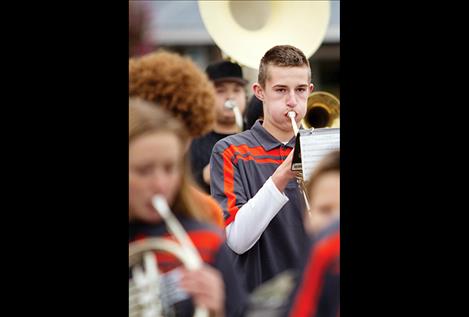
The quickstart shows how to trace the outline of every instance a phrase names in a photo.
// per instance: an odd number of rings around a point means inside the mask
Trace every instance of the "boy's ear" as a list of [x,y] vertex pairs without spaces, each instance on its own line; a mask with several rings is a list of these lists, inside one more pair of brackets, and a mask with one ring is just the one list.
[[259,100],[264,101],[264,91],[262,87],[259,83],[258,84],[257,82],[252,85],[252,89],[254,94]]

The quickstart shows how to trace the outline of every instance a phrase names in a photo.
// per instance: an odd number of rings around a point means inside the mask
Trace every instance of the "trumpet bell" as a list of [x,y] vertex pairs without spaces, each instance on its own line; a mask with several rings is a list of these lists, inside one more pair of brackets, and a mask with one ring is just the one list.
[[306,128],[310,129],[311,128],[339,127],[340,121],[339,117],[340,113],[340,103],[339,99],[335,96],[327,92],[320,91],[318,92],[313,92],[309,97],[307,103],[307,109],[306,114],[302,121],[302,125]]

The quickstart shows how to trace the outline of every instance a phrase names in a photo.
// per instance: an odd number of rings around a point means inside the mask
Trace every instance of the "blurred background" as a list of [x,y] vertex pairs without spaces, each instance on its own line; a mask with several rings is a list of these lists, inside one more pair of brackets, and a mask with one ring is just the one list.
[[[139,56],[160,48],[176,52],[189,57],[204,70],[208,64],[223,57],[221,50],[216,45],[207,31],[201,17],[197,1],[129,1],[129,57]],[[340,0],[331,0],[330,5],[331,15],[326,35],[319,49],[311,56],[310,61],[312,73],[312,81],[315,85],[315,90],[329,91],[340,99],[339,72],[340,66]],[[257,79],[257,71],[243,66],[243,71],[247,79],[252,82]]]

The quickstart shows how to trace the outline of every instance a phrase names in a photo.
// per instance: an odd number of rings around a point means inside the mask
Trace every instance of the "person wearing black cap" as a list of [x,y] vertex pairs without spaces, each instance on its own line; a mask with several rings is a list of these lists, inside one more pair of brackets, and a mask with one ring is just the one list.
[[238,65],[229,61],[224,60],[210,64],[206,69],[206,73],[215,86],[216,92],[216,101],[215,105],[216,111],[216,117],[214,130],[203,136],[194,140],[191,144],[190,152],[191,158],[191,166],[194,177],[196,181],[204,191],[210,194],[210,172],[209,163],[212,149],[216,142],[230,135],[241,132],[242,128],[237,124],[235,113],[228,105],[236,105],[242,115],[246,107],[247,100],[245,86],[249,82],[243,78],[242,68]]

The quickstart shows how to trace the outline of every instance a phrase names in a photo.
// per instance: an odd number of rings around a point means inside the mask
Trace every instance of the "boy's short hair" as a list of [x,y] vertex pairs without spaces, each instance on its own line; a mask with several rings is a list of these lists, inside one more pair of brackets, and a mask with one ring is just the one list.
[[308,81],[312,80],[311,79],[311,73],[309,61],[301,50],[293,46],[289,45],[279,45],[272,48],[268,50],[262,58],[260,64],[258,76],[258,83],[263,87],[265,87],[265,83],[268,77],[267,68],[268,65],[271,65],[283,67],[301,67],[303,66],[308,67]]

